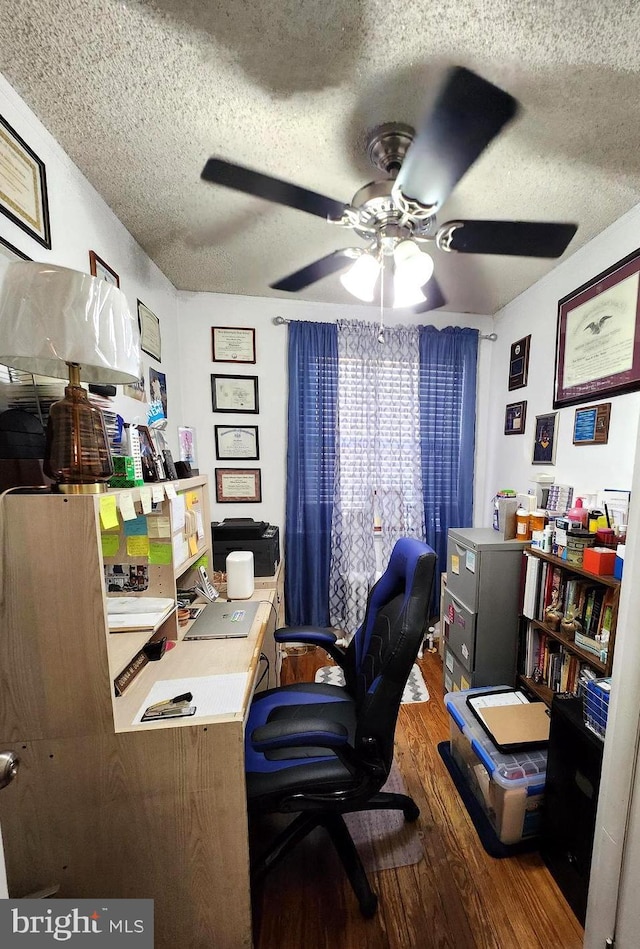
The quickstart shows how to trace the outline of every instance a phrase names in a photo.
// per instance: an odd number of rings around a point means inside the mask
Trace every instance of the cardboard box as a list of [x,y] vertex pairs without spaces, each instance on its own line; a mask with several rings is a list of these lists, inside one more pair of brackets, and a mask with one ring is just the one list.
[[586,547],[583,552],[583,566],[585,570],[598,575],[604,575],[609,576],[614,574],[616,556],[616,552],[610,548],[600,547]]

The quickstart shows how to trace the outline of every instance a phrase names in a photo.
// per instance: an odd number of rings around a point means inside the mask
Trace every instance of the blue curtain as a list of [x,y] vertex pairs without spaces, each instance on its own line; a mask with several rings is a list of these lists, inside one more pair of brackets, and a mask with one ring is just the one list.
[[[447,569],[447,531],[451,528],[472,526],[473,500],[478,330],[453,326],[439,331],[433,326],[421,326],[420,331],[420,397],[422,476],[425,516],[426,540],[436,552],[438,559],[438,573]],[[435,616],[439,610],[440,585],[435,583],[433,608]]]
[[329,576],[335,466],[335,446],[338,364],[337,325],[331,324],[296,321],[288,325],[288,378],[289,382],[286,516],[285,549],[286,553],[285,598],[288,625],[329,625]]

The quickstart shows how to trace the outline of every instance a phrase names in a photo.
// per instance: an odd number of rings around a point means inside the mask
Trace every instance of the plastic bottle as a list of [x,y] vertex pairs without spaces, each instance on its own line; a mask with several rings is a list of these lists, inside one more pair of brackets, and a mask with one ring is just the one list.
[[574,506],[567,513],[566,517],[573,521],[579,522],[583,528],[587,528],[588,518],[588,510],[583,505],[582,497],[576,499]]
[[530,522],[529,511],[522,507],[519,507],[516,512],[516,539],[519,541],[529,541],[531,538]]

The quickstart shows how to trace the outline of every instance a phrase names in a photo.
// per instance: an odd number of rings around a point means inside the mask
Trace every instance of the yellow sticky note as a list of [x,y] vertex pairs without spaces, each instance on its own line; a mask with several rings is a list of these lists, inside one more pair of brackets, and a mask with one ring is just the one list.
[[171,544],[153,542],[149,542],[149,563],[159,565],[167,565],[171,563],[172,548]]
[[185,503],[187,508],[190,509],[195,506],[197,506],[199,502],[197,493],[192,491],[186,493]]
[[100,499],[100,506],[99,506],[101,525],[104,531],[118,526],[118,519],[115,495],[103,495]]
[[133,535],[127,537],[127,555],[134,557],[139,557],[148,556],[149,552],[149,538],[145,535]]
[[189,550],[192,557],[197,553],[198,549],[197,539],[195,536],[191,535],[188,540],[189,546]]
[[118,553],[120,544],[120,538],[118,533],[101,533],[102,553],[104,557],[110,557],[114,556]]
[[456,575],[459,575],[460,571],[460,559],[458,555],[451,555],[451,572]]

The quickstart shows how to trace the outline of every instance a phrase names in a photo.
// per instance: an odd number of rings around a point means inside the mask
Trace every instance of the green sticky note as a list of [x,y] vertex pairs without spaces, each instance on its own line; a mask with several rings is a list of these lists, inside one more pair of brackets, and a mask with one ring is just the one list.
[[127,537],[127,555],[134,557],[141,557],[148,556],[149,550],[149,540],[148,536],[135,535],[133,536]]
[[171,544],[152,542],[149,543],[149,563],[159,565],[167,565],[171,563],[172,548]]
[[209,564],[208,555],[204,555],[196,561],[193,566],[196,567],[202,566],[208,568]]
[[102,551],[103,557],[111,557],[118,554],[120,543],[119,533],[101,533]]

